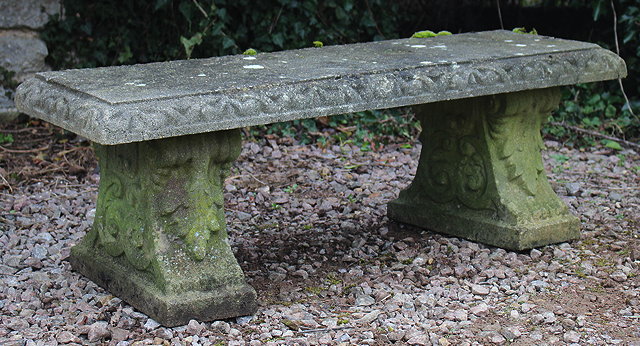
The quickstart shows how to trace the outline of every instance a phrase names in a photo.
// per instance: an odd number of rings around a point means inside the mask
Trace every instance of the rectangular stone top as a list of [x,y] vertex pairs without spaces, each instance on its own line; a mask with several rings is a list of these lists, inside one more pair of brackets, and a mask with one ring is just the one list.
[[39,73],[19,87],[15,99],[19,110],[50,122],[102,144],[117,144],[222,130],[282,121],[393,107],[620,78],[626,76],[626,67],[623,60],[613,53],[594,44],[502,31],[491,31],[424,38],[413,38],[294,50],[248,56],[241,55],[135,65]]

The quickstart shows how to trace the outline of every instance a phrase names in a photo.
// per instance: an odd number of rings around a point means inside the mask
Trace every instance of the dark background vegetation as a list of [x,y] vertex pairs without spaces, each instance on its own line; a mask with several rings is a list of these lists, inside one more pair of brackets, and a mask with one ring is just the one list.
[[[501,20],[498,13],[498,0],[435,1],[431,0],[299,0],[132,0],[91,1],[81,0],[64,0],[64,13],[49,23],[42,35],[50,51],[48,62],[55,69],[90,67],[238,54],[249,48],[264,52],[313,46],[313,40],[329,45],[407,37],[419,30],[462,32],[521,27],[534,28],[542,35],[595,42],[615,51],[614,17],[610,0],[500,0]],[[375,144],[390,138],[415,136],[417,126],[408,110],[359,112],[356,119],[349,115],[273,125],[255,129],[252,134],[274,133],[281,136],[297,136],[299,140],[325,142],[329,140],[353,141],[365,148],[375,148]],[[640,139],[640,119],[629,112],[617,81],[572,87],[567,89],[561,107],[550,120],[581,127],[633,141]],[[640,110],[640,85],[638,79],[640,48],[640,6],[637,0],[614,0],[620,54],[627,62],[629,77],[623,81],[626,92],[636,113]],[[596,137],[578,136],[561,126],[547,126],[544,131],[570,144],[595,144]]]

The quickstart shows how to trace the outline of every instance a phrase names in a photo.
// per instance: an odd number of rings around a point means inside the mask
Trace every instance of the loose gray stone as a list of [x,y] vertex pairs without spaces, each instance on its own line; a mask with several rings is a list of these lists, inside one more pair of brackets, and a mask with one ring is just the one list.
[[20,115],[17,109],[13,100],[13,91],[5,88],[0,84],[0,124],[6,123],[10,123],[16,120]]
[[47,257],[48,253],[46,246],[40,245],[39,244],[35,246],[32,251],[32,255],[33,257],[41,260]]
[[43,27],[49,20],[49,16],[60,13],[61,5],[61,1],[57,0],[22,0],[18,1],[0,1],[0,28],[23,28],[38,29]]
[[611,279],[618,282],[622,282],[626,281],[628,277],[627,276],[624,272],[620,271],[617,271],[611,274],[610,275]]
[[18,269],[8,266],[0,264],[0,275],[13,275]]
[[579,194],[582,189],[581,184],[576,182],[574,183],[566,183],[565,185],[565,189],[568,196],[579,196]]
[[126,330],[121,328],[120,328],[115,327],[110,330],[112,343],[113,342],[118,342],[126,340],[129,336],[130,332]]
[[244,325],[248,323],[252,320],[254,316],[241,316],[236,318],[236,323],[238,323],[240,325]]
[[368,313],[358,320],[358,322],[367,324],[372,322],[377,319],[381,312],[380,310],[374,310]]
[[531,317],[531,322],[535,325],[540,324],[545,320],[544,316],[541,315],[543,314],[536,314]]
[[523,303],[520,308],[523,313],[527,313],[531,311],[536,305],[534,304],[527,303]]
[[110,331],[108,327],[108,323],[103,321],[98,321],[89,326],[87,336],[89,341],[94,342],[110,337],[111,335]]
[[236,213],[236,217],[241,221],[246,221],[250,219],[251,218],[251,214],[244,212],[240,211]]
[[242,55],[138,65],[42,73],[20,86],[15,97],[16,104],[21,111],[48,121],[101,144],[118,144],[229,129],[366,110],[404,106],[594,81],[620,78],[626,76],[626,68],[623,60],[613,53],[594,44],[500,31],[491,31],[436,37],[427,39],[413,38],[259,54],[250,61]]
[[479,303],[479,304],[470,308],[470,312],[475,315],[477,316],[481,316],[485,314],[488,310],[489,308],[487,304],[483,302],[484,303]]
[[145,322],[144,327],[147,331],[153,330],[161,326],[160,325],[157,321],[156,321],[150,318]]
[[491,343],[496,344],[501,344],[507,341],[506,340],[502,335],[501,335],[497,333],[493,333],[490,337],[489,339]]
[[581,337],[581,335],[577,332],[572,330],[567,332],[563,335],[563,339],[565,342],[572,343],[577,343],[580,341]]
[[429,335],[420,333],[420,334],[414,336],[407,340],[407,344],[412,345],[429,345],[430,341],[428,336]]
[[544,318],[544,322],[548,324],[554,323],[557,319],[556,315],[552,312],[551,311],[547,311],[547,312],[542,313],[542,317]]
[[611,200],[619,202],[623,201],[624,198],[621,194],[617,192],[610,192],[609,195],[608,195]]
[[357,297],[355,301],[355,305],[360,306],[369,306],[375,304],[375,299],[369,295],[361,295]]
[[530,252],[530,256],[532,260],[536,260],[540,258],[542,254],[542,252],[540,250],[536,249],[532,249]]
[[62,331],[57,335],[56,340],[60,343],[72,343],[70,342],[80,343],[81,341],[77,336],[72,333],[68,331]]
[[174,335],[171,329],[165,328],[161,328],[157,330],[155,335],[160,338],[168,340],[172,339]]
[[22,81],[31,74],[38,72],[48,70],[44,60],[48,54],[47,48],[44,42],[38,38],[36,33],[17,31],[0,31],[0,66],[10,71],[16,72],[15,79],[18,81]]
[[225,334],[228,334],[231,328],[229,324],[229,323],[222,321],[216,321],[211,324],[211,330],[214,331]]
[[490,289],[488,287],[480,285],[474,284],[472,284],[471,287],[472,293],[478,295],[487,295],[490,293]]
[[521,332],[514,328],[503,328],[500,330],[500,334],[505,338],[510,341],[511,341],[521,336]]
[[192,335],[199,335],[205,327],[205,326],[197,321],[192,319],[188,323],[186,328],[186,332]]

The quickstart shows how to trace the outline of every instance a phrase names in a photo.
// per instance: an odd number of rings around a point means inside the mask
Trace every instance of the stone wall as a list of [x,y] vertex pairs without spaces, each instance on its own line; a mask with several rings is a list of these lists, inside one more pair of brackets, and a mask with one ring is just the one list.
[[[0,73],[7,76],[7,72],[13,72],[13,81],[22,82],[36,72],[48,70],[45,59],[48,54],[46,45],[39,37],[38,31],[48,22],[51,15],[60,13],[61,9],[60,0],[0,0]],[[11,120],[17,117],[18,113],[13,102],[13,90],[6,85],[13,84],[5,80],[0,86],[0,122]],[[0,76],[0,81],[4,80]]]

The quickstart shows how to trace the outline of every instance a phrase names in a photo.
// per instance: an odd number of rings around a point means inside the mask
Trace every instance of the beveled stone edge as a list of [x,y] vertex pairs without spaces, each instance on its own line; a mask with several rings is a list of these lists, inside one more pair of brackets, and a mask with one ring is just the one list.
[[15,96],[16,107],[21,111],[72,131],[100,144],[111,145],[238,128],[284,121],[376,109],[389,108],[494,94],[622,78],[627,74],[625,62],[614,53],[599,47],[533,56],[512,57],[488,61],[472,61],[461,64],[449,63],[369,74],[345,76],[338,81],[323,79],[274,86],[270,88],[181,97],[176,99],[110,104],[88,95],[35,78],[26,81],[19,86]]
[[[257,310],[257,295],[254,289],[246,283],[237,285],[213,288],[209,291],[188,291],[181,295],[168,295],[164,294],[137,271],[128,269],[121,265],[117,258],[87,248],[81,243],[72,247],[68,260],[71,264],[73,270],[83,275],[140,311],[165,326],[170,327],[185,325],[192,319],[204,322],[254,314]],[[118,275],[118,273],[128,273],[127,276]]]
[[387,203],[387,215],[390,220],[411,225],[445,235],[458,237],[477,242],[510,250],[521,251],[553,244],[575,240],[580,238],[580,221],[574,214],[568,213],[543,220],[521,224],[511,224],[497,219],[493,220],[489,218],[482,219],[449,212],[429,204],[410,205],[397,200]]

